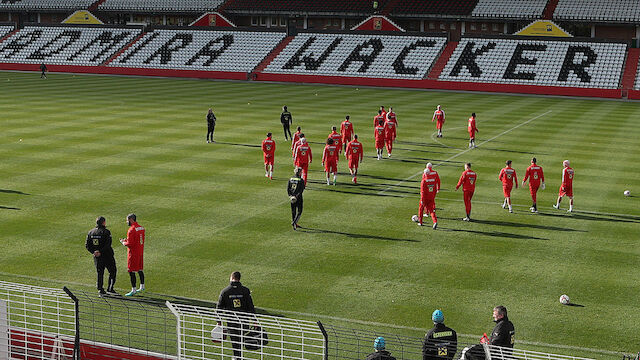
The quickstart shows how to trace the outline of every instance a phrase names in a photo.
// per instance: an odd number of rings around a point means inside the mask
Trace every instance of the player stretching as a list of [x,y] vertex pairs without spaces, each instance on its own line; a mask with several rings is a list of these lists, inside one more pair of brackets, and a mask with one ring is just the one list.
[[466,163],[464,167],[465,169],[462,173],[460,178],[456,186],[456,192],[461,185],[463,188],[463,195],[466,213],[466,217],[461,220],[466,221],[471,221],[470,215],[471,213],[471,201],[474,193],[477,180],[477,174],[471,170],[471,163]]
[[328,138],[334,139],[333,140],[333,144],[337,147],[339,152],[343,151],[342,150],[342,147],[341,142],[342,136],[341,134],[337,132],[337,127],[335,126],[332,127],[332,132],[329,134]]
[[274,160],[276,145],[274,140],[272,140],[272,134],[270,131],[262,142],[262,148],[264,157],[265,171],[265,177],[272,179],[274,164]]
[[337,174],[337,166],[340,148],[339,146],[335,144],[332,138],[327,138],[327,144],[324,149],[322,159],[322,165],[324,166],[326,174],[327,185],[330,185],[330,174],[333,174],[333,185],[336,186]]
[[388,157],[392,157],[391,156],[393,145],[394,140],[395,142],[396,136],[396,125],[395,121],[392,121],[387,119],[384,124],[385,130],[385,142],[388,154]]
[[380,118],[378,124],[375,128],[374,134],[375,136],[375,146],[377,154],[377,160],[381,160],[382,156],[382,152],[385,145],[385,130],[384,121]]
[[441,105],[438,105],[436,111],[435,109],[434,114],[432,118],[432,122],[436,121],[436,125],[437,129],[438,132],[437,137],[443,137],[442,132],[442,128],[445,121],[445,114],[444,110],[441,109]]
[[302,176],[304,180],[306,185],[307,181],[308,167],[312,160],[312,152],[310,147],[305,138],[301,137],[299,141],[299,145],[296,147],[294,161],[295,166],[302,168]]
[[505,199],[502,206],[503,209],[508,207],[510,213],[513,213],[511,200],[510,196],[514,183],[517,190],[518,184],[516,172],[511,166],[512,161],[507,159],[505,168],[501,169],[499,176],[499,180],[501,180],[503,185],[503,192]]
[[569,160],[564,160],[563,163],[562,182],[556,204],[552,206],[556,209],[560,209],[560,202],[564,196],[568,196],[570,200],[569,208],[568,212],[572,212],[574,203],[573,196],[572,186],[574,175],[574,170],[569,166],[570,164]]
[[355,134],[354,139],[348,143],[345,151],[345,155],[348,160],[348,165],[352,178],[353,183],[357,184],[357,175],[359,164],[363,159],[363,149],[362,145],[358,140],[357,134]]
[[435,212],[435,198],[440,189],[440,179],[438,173],[432,169],[432,164],[427,162],[421,183],[421,197],[418,216],[419,218],[418,225],[423,227],[423,217],[424,213],[430,214],[433,221],[433,229],[437,229],[437,218]]
[[341,141],[344,147],[345,152],[346,150],[347,143],[351,141],[352,137],[352,135],[354,132],[353,126],[349,119],[350,119],[350,115],[346,115],[345,119],[341,124],[341,130],[340,132],[342,136]]
[[476,126],[476,114],[472,113],[470,118],[468,120],[468,130],[470,138],[469,144],[469,148],[476,148],[475,141],[475,133],[479,131]]
[[537,207],[537,194],[538,188],[545,189],[543,169],[537,164],[537,160],[534,156],[531,161],[531,165],[526,169],[525,176],[523,180],[522,185],[524,186],[529,178],[529,188],[533,203],[532,207],[530,208],[531,212],[536,213],[538,212]]

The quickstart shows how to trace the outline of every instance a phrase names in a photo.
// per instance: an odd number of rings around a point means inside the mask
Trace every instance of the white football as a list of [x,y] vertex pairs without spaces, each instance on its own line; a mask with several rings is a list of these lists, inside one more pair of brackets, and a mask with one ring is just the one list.
[[568,295],[564,294],[560,297],[559,301],[561,304],[566,305],[570,303],[570,299]]
[[628,196],[626,197],[630,196],[630,191],[629,190],[625,190],[624,192],[624,196]]
[[418,220],[419,220],[417,215],[413,215],[411,218],[412,221],[414,222],[418,222]]

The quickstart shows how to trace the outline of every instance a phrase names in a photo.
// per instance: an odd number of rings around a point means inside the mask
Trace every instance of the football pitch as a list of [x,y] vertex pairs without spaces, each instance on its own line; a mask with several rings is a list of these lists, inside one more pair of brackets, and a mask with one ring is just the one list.
[[[448,324],[460,333],[481,335],[492,330],[491,311],[495,305],[505,305],[516,328],[516,343],[523,341],[630,352],[638,351],[640,274],[640,196],[623,197],[624,189],[640,195],[637,161],[640,157],[640,103],[617,101],[327,86],[53,74],[41,81],[39,74],[0,72],[0,274],[8,280],[17,275],[94,286],[95,270],[83,243],[98,214],[105,216],[114,239],[120,293],[129,288],[125,250],[116,240],[126,234],[125,216],[133,211],[147,231],[145,273],[150,291],[214,301],[233,270],[239,270],[258,307],[429,329],[431,311],[442,308]],[[292,231],[286,184],[292,172],[290,144],[284,141],[279,120],[282,105],[287,105],[310,142],[314,157],[299,231]],[[327,186],[320,163],[323,145],[332,125],[337,127],[348,113],[366,150],[357,185],[352,184],[343,156],[340,161],[337,186]],[[539,214],[531,214],[528,186],[513,191],[514,214],[502,209],[502,190],[497,174],[510,158],[521,182],[532,155],[545,170],[546,189],[538,194]],[[439,228],[419,227],[409,218],[418,211],[420,173],[432,161],[443,183],[436,200]],[[380,105],[393,106],[398,118],[398,138],[391,159],[375,160],[372,119]],[[471,223],[460,221],[465,214],[461,191],[454,191],[464,163],[471,162],[478,175]],[[557,197],[563,159],[569,159],[576,174],[574,181],[575,213],[567,214],[567,198],[559,211],[551,207]],[[265,179],[260,144],[269,130],[277,143],[274,180]],[[206,144],[206,111],[211,105],[217,117],[216,144]],[[439,103],[447,113],[443,138],[436,138],[431,116]],[[477,149],[468,150],[467,119],[472,111],[477,113]],[[577,306],[563,306],[557,301],[561,294],[568,294]]]

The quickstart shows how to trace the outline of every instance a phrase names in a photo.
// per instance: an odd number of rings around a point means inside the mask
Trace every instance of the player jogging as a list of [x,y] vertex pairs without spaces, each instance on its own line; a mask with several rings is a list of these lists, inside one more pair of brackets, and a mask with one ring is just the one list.
[[307,181],[308,167],[312,160],[312,154],[311,149],[305,138],[301,137],[299,144],[296,148],[295,152],[294,163],[296,167],[302,168],[302,176],[306,185]]
[[266,134],[267,138],[262,141],[262,149],[264,157],[265,171],[265,177],[272,179],[273,172],[274,166],[274,160],[276,145],[275,141],[272,138],[272,133],[270,132]]
[[419,206],[418,221],[418,225],[423,227],[423,217],[424,213],[430,214],[433,221],[433,229],[437,229],[437,218],[435,212],[435,198],[440,189],[440,179],[438,173],[432,169],[432,164],[427,162],[423,175],[421,183],[421,197]]
[[345,155],[348,160],[348,165],[352,178],[353,183],[357,184],[357,175],[359,164],[363,159],[363,149],[362,145],[358,140],[357,134],[354,134],[354,139],[348,143],[345,151]]
[[337,128],[336,126],[332,126],[332,131],[329,135],[328,138],[329,138],[333,139],[333,143],[336,147],[337,146],[339,152],[343,151],[342,150],[342,147],[341,142],[342,136],[341,134],[337,132]]
[[442,129],[443,125],[445,122],[445,114],[444,110],[441,109],[441,105],[438,105],[436,111],[435,109],[434,114],[432,118],[432,122],[436,121],[436,125],[437,129],[438,132],[437,137],[443,137],[442,133]]
[[475,140],[475,136],[476,132],[480,132],[479,131],[476,126],[476,114],[472,113],[470,118],[468,120],[468,130],[470,139],[469,142],[469,148],[476,148]]
[[391,121],[387,119],[384,124],[385,130],[385,142],[388,154],[388,157],[392,157],[391,156],[393,145],[394,140],[395,142],[396,136],[396,125],[395,121]]
[[385,121],[380,118],[374,132],[375,138],[375,146],[377,154],[377,160],[381,160],[382,156],[382,152],[385,145],[385,129],[384,122]]
[[341,124],[341,130],[340,132],[342,136],[341,141],[344,147],[345,152],[346,150],[347,143],[351,141],[354,130],[353,125],[350,121],[350,116],[346,115],[345,119]]
[[[145,290],[145,280],[143,270],[143,258],[145,239],[145,228],[139,225],[136,219],[136,215],[132,213],[128,215],[126,219],[129,227],[126,238],[120,239],[120,242],[127,247],[127,267],[130,277],[132,289],[129,293],[125,294],[125,296],[132,296]],[[140,279],[140,288],[136,290],[136,271],[139,275]]]
[[326,174],[327,185],[330,185],[330,175],[333,174],[333,185],[336,185],[337,175],[337,166],[340,148],[340,147],[335,144],[332,138],[327,138],[327,144],[324,149],[322,159],[322,165],[324,166]]
[[537,207],[537,192],[540,187],[543,191],[545,189],[543,169],[537,164],[537,160],[534,156],[531,161],[531,165],[527,168],[525,174],[522,184],[524,186],[529,178],[529,187],[531,196],[533,203],[531,209],[530,207],[531,212],[536,213],[538,212]]
[[556,204],[552,206],[556,209],[560,209],[560,203],[563,197],[565,196],[569,197],[570,201],[568,213],[573,211],[573,204],[574,204],[572,187],[574,175],[574,170],[570,166],[569,160],[564,160],[563,163],[562,182]]
[[503,185],[503,193],[505,198],[502,207],[503,209],[508,207],[510,213],[513,213],[511,200],[510,197],[514,183],[517,190],[518,184],[516,172],[511,166],[512,161],[507,159],[505,168],[501,169],[499,176],[499,180],[501,180]]
[[474,194],[476,184],[477,180],[477,174],[471,170],[471,163],[467,163],[464,165],[464,169],[456,186],[456,192],[461,185],[463,189],[463,196],[465,207],[466,213],[466,217],[461,220],[465,221],[471,221],[470,215],[472,206],[471,205],[471,201]]

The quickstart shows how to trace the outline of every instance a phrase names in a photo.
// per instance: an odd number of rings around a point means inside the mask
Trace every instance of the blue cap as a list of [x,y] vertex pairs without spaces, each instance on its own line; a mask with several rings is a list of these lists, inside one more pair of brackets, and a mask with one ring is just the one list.
[[441,310],[437,309],[432,313],[432,319],[434,323],[443,323],[444,321],[444,316]]
[[385,349],[385,339],[382,337],[377,337],[374,342],[374,349],[376,350],[380,350]]

